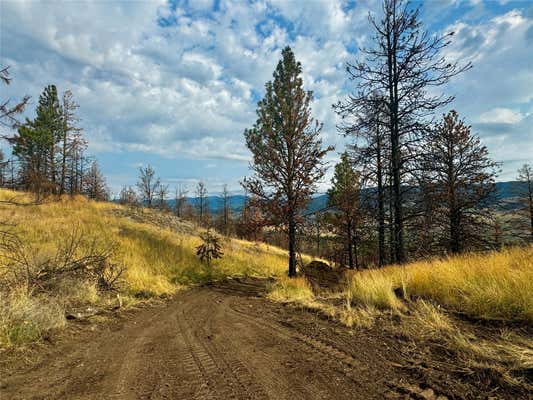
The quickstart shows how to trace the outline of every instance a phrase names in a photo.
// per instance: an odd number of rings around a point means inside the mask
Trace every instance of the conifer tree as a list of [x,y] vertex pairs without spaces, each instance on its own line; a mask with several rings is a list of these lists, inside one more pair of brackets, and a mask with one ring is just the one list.
[[253,156],[253,161],[250,166],[254,173],[253,177],[244,179],[243,187],[253,196],[259,199],[275,225],[283,225],[288,233],[289,251],[289,264],[288,273],[291,277],[296,275],[296,231],[301,212],[305,207],[316,187],[317,182],[322,178],[325,172],[324,157],[331,147],[323,148],[320,137],[321,125],[311,115],[312,92],[303,90],[302,70],[301,63],[297,62],[290,47],[286,47],[273,75],[273,81],[266,82],[264,98],[257,105],[257,121],[251,129],[245,130],[246,143]]
[[487,208],[487,204],[495,190],[495,180],[498,164],[489,158],[487,148],[481,144],[479,138],[471,133],[471,128],[459,119],[457,112],[452,110],[448,114],[444,115],[443,119],[430,133],[425,144],[427,151],[424,157],[423,168],[425,172],[427,198],[432,204],[432,211],[435,215],[436,230],[435,234],[439,236],[442,244],[447,251],[455,254],[469,249],[482,248],[488,246],[486,223],[491,220],[491,216]]
[[336,165],[331,187],[328,192],[328,205],[336,210],[337,214],[333,220],[334,224],[338,229],[345,244],[346,250],[348,257],[348,266],[351,268],[359,268],[358,253],[358,241],[357,232],[361,224],[362,216],[359,202],[360,194],[360,174],[353,167],[346,152],[341,155],[341,161]]
[[231,215],[230,205],[229,204],[230,196],[227,185],[225,184],[224,183],[222,194],[221,193],[222,201],[222,219],[223,231],[226,236],[229,234],[229,227]]
[[204,224],[207,219],[208,210],[207,195],[208,194],[206,186],[203,181],[199,181],[196,188],[197,203],[196,204],[198,214],[199,224]]
[[21,162],[21,174],[26,187],[35,192],[53,192],[57,191],[56,146],[59,141],[62,124],[62,112],[55,85],[48,85],[40,96],[36,112],[36,118],[32,121],[27,119],[25,124],[19,127],[18,134],[9,139],[13,146],[13,153]]

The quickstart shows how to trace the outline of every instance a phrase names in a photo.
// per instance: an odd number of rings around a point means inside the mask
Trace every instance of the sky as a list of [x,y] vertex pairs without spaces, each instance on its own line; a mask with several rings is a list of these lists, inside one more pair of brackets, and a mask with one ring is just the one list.
[[[179,185],[188,187],[191,194],[198,180],[203,180],[211,194],[220,192],[225,183],[233,193],[242,192],[239,183],[247,174],[251,155],[245,146],[243,131],[254,124],[256,103],[264,93],[264,85],[271,77],[283,47],[290,45],[302,64],[305,89],[314,91],[313,116],[323,123],[322,140],[337,147],[328,157],[331,167],[319,190],[326,190],[333,165],[347,142],[336,129],[337,120],[331,105],[346,97],[356,86],[346,77],[345,64],[360,57],[359,47],[370,45],[371,34],[367,13],[379,13],[380,0],[289,0],[235,1],[231,0],[147,1],[46,1],[0,0],[0,65],[10,66],[12,85],[2,87],[1,98],[21,99],[25,94],[32,97],[25,116],[32,118],[39,95],[47,84],[55,84],[60,92],[70,89],[79,105],[80,124],[89,142],[89,153],[95,156],[115,194],[124,185],[135,185],[139,166],[151,164],[171,190]],[[455,101],[439,114],[455,108],[488,148],[493,159],[502,163],[501,181],[513,180],[519,167],[526,162],[533,162],[533,1],[432,0],[421,2],[423,26],[432,33],[455,32],[452,44],[444,51],[449,60],[471,61],[474,67],[456,78],[441,90],[455,96]]]

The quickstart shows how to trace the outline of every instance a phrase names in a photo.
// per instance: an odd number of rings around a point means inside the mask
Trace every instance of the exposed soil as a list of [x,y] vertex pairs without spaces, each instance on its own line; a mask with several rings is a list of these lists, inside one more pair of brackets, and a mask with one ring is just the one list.
[[420,350],[382,332],[379,326],[369,330],[350,330],[309,311],[270,302],[263,297],[266,282],[255,280],[234,280],[182,292],[168,302],[123,315],[113,322],[83,325],[76,321],[68,334],[64,333],[39,350],[38,361],[28,362],[4,353],[4,362],[0,363],[0,399],[291,399],[440,399],[526,398],[527,394],[512,394],[495,390],[487,392],[450,373],[436,372],[413,367],[413,358],[405,358],[408,351],[419,354]]
[[301,272],[306,278],[311,285],[315,293],[328,292],[332,292],[341,290],[341,286],[344,281],[344,275],[347,269],[341,267],[336,269],[321,261],[314,261],[304,266],[301,270]]

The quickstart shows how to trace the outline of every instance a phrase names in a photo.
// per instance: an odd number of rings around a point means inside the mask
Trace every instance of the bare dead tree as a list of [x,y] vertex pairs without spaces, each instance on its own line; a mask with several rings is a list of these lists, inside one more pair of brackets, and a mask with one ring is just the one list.
[[[60,143],[61,147],[60,183],[59,192],[61,194],[66,193],[68,176],[67,177],[69,157],[76,156],[79,151],[78,147],[81,136],[82,129],[75,125],[80,121],[76,114],[79,106],[75,101],[72,93],[70,90],[66,90],[63,95],[62,106],[62,122]],[[73,140],[77,138],[79,140]]]
[[184,209],[187,202],[187,195],[188,191],[185,186],[180,185],[179,187],[175,189],[175,213],[178,218],[183,218],[184,216]]
[[196,205],[198,217],[199,224],[204,224],[205,222],[208,211],[207,196],[208,192],[205,183],[202,181],[198,181],[196,189]]
[[[2,100],[0,103],[0,125],[7,128],[11,129],[15,129],[19,126],[19,122],[16,117],[23,112],[30,98],[29,96],[24,96],[17,104],[11,105],[11,99]],[[12,79],[9,73],[9,67],[4,67],[0,69],[0,81],[5,84],[9,85]]]
[[530,224],[530,240],[533,241],[533,168],[530,164],[526,163],[518,170],[518,181],[523,183],[525,188],[521,190],[519,199],[521,204],[521,211],[528,216]]
[[139,168],[139,176],[137,184],[137,187],[140,193],[140,195],[145,204],[149,207],[153,206],[153,201],[159,188],[161,184],[160,178],[156,177],[154,168],[150,165]]
[[385,234],[386,226],[386,212],[389,211],[386,203],[389,171],[390,147],[387,136],[387,130],[386,117],[383,100],[376,94],[372,94],[375,102],[369,103],[354,113],[352,107],[340,105],[334,106],[342,121],[338,126],[339,131],[354,140],[348,147],[351,158],[360,173],[361,186],[368,188],[365,194],[368,198],[366,203],[376,210],[372,214],[376,222],[378,233],[377,249],[379,266],[383,266],[386,262]]
[[129,186],[123,186],[119,194],[119,200],[120,204],[132,206],[136,206],[139,203],[137,194],[133,187]]
[[168,185],[160,184],[157,190],[156,194],[158,202],[158,207],[162,210],[167,209],[167,206],[168,207],[166,202],[168,195],[169,190],[169,186]]
[[83,191],[90,199],[102,201],[109,199],[109,190],[105,178],[98,165],[97,161],[93,161],[89,169],[84,178],[84,189]]

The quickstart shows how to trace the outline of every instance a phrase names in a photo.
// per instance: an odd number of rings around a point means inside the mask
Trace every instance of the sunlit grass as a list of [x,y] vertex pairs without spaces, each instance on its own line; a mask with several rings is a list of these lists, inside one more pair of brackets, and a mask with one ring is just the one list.
[[[140,222],[113,212],[119,210],[124,211],[124,207],[116,204],[93,202],[80,196],[73,199],[66,197],[60,201],[50,202],[39,205],[24,205],[0,204],[0,218],[13,225],[12,230],[18,234],[24,242],[30,244],[41,253],[52,253],[57,247],[59,242],[66,239],[74,229],[81,229],[85,235],[98,238],[103,243],[117,242],[117,248],[112,261],[126,265],[125,281],[129,290],[148,292],[158,295],[171,293],[178,284],[187,284],[200,283],[206,280],[222,278],[226,276],[255,276],[259,277],[278,276],[286,272],[288,259],[286,251],[272,246],[234,239],[223,239],[224,258],[214,261],[210,269],[200,262],[195,255],[195,247],[201,243],[196,231],[189,234],[158,226],[149,222],[151,211],[144,211],[147,222]],[[31,198],[23,193],[0,190],[0,200],[13,200],[19,203],[29,203]]]
[[[201,242],[199,231],[191,224],[151,210],[131,210],[118,204],[90,201],[81,196],[72,197],[66,196],[39,204],[33,204],[31,196],[25,193],[0,189],[0,221],[9,224],[5,228],[18,235],[34,259],[52,258],[60,246],[67,241],[74,231],[82,232],[83,236],[94,240],[101,245],[115,243],[116,247],[111,262],[126,266],[119,292],[127,305],[134,299],[172,294],[181,287],[234,276],[275,277],[286,274],[288,261],[287,251],[272,246],[229,238],[222,238],[224,258],[213,261],[210,267],[200,262],[196,256],[195,249]],[[64,323],[64,308],[77,304],[101,304],[107,302],[91,282],[70,282],[58,287],[52,297],[40,298],[42,314],[50,313],[49,324],[44,314],[41,319],[36,317],[35,297],[19,294],[11,288],[9,296],[0,290],[3,315],[0,321],[0,345],[15,344],[33,340],[46,330]],[[0,267],[0,278],[9,271]],[[171,224],[162,223],[170,218]]]
[[303,277],[290,278],[286,276],[282,276],[273,284],[268,296],[271,299],[275,301],[286,302],[296,302],[304,304],[311,302],[314,298],[312,290],[307,280]]
[[374,306],[380,308],[398,308],[398,303],[393,289],[400,289],[406,298],[419,298],[432,300],[446,308],[475,318],[496,319],[533,323],[533,246],[523,248],[512,248],[484,254],[470,254],[435,260],[412,263],[404,266],[394,266],[381,269],[353,273],[348,283],[348,292],[354,303]]

